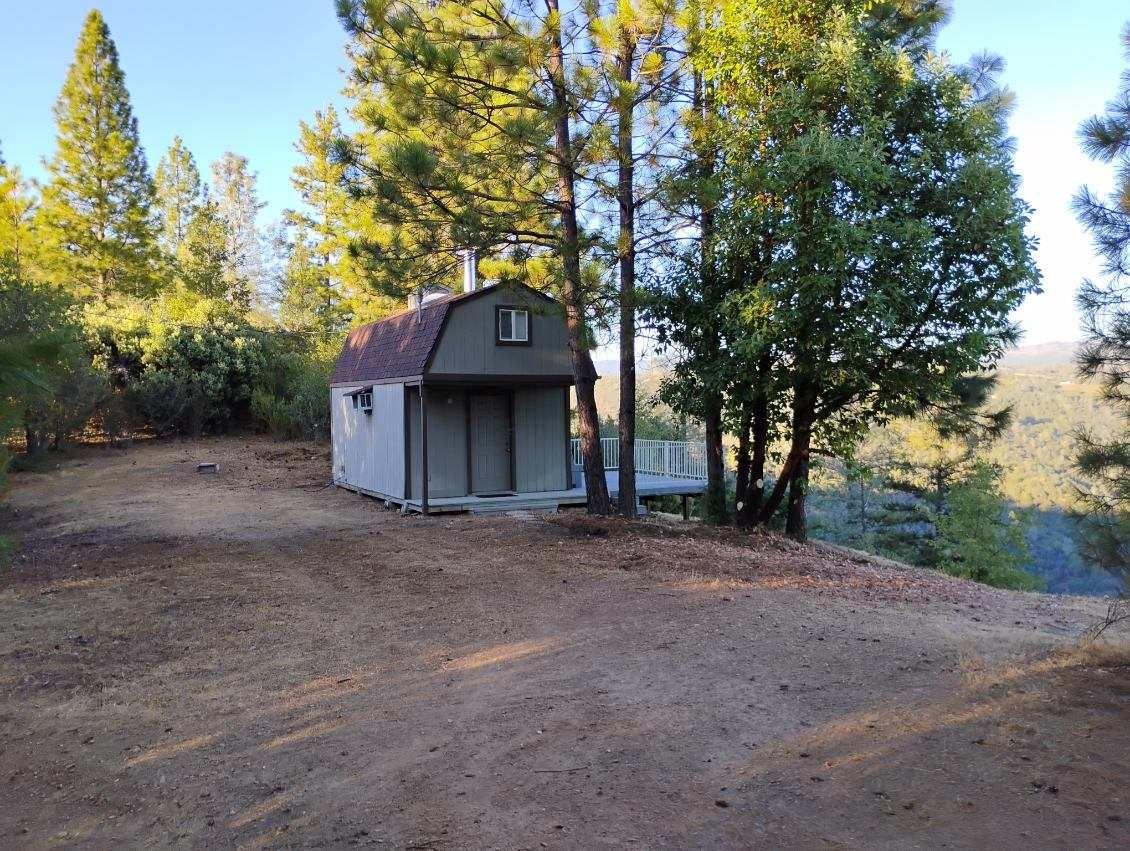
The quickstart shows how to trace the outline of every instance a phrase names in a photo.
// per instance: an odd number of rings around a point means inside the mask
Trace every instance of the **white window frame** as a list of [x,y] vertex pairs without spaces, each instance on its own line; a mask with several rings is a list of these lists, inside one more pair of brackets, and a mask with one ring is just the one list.
[[367,414],[372,414],[373,408],[373,389],[370,387],[356,391],[352,394],[354,409]]
[[[498,314],[497,341],[501,343],[510,343],[525,344],[530,342],[530,317],[528,309],[516,307],[499,307]],[[511,336],[503,336],[503,327],[502,318],[505,313],[510,315]],[[518,315],[522,315],[524,319],[524,333],[521,337],[516,335],[517,324],[516,320]]]

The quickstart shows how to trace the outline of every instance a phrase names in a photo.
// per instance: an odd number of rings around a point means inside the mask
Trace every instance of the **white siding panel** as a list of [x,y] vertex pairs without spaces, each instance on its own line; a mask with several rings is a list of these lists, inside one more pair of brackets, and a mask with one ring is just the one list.
[[331,414],[334,473],[335,480],[375,493],[400,498],[404,497],[404,386],[399,383],[373,386],[373,412],[369,414],[354,410],[348,393],[363,384],[348,387],[333,388]]

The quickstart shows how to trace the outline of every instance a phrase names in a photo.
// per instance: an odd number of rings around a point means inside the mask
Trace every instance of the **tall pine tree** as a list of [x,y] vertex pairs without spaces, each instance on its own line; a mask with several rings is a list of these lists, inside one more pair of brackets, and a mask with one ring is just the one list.
[[155,173],[156,195],[162,226],[161,238],[163,247],[169,254],[174,255],[185,238],[191,221],[202,201],[203,191],[200,174],[192,154],[185,146],[181,137],[175,136],[168,150],[159,163]]
[[364,3],[359,0],[338,0],[338,14],[351,38],[353,113],[361,128],[343,152],[355,192],[371,203],[388,231],[383,242],[366,246],[369,257],[385,267],[384,279],[402,287],[408,270],[418,285],[426,274],[450,275],[457,248],[476,248],[483,254],[509,254],[522,259],[537,254],[553,263],[566,325],[574,379],[589,512],[605,515],[609,508],[594,389],[596,375],[591,356],[592,281],[583,273],[593,240],[583,227],[586,199],[584,175],[594,137],[592,102],[592,55],[577,39],[587,9],[571,7],[563,11],[558,0],[529,4],[475,0],[466,3],[407,0],[396,3]]
[[618,512],[632,518],[637,510],[635,455],[636,395],[637,267],[643,267],[670,234],[671,219],[656,202],[659,189],[671,173],[670,151],[677,138],[680,65],[668,57],[678,52],[684,37],[676,22],[680,4],[671,0],[613,0],[592,5],[589,20],[592,41],[598,52],[602,86],[598,96],[602,110],[612,115],[600,124],[611,124],[606,154],[601,156],[603,133],[596,134],[595,156],[609,161],[611,175],[600,182],[608,183],[602,194],[615,199],[614,252],[618,283],[619,393]]
[[32,226],[36,205],[31,186],[25,181],[19,169],[13,166],[8,166],[0,155],[0,263],[5,263],[18,279],[27,276],[30,256],[36,252]]
[[227,151],[212,167],[212,192],[211,199],[226,230],[228,240],[227,251],[229,265],[226,276],[229,283],[229,301],[239,312],[247,313],[260,295],[263,275],[262,247],[257,221],[258,213],[265,205],[257,200],[257,175],[251,171],[246,157]]
[[100,13],[93,9],[86,18],[68,74],[54,110],[58,128],[56,153],[47,164],[50,179],[44,191],[42,211],[47,234],[60,251],[60,279],[81,295],[92,295],[104,299],[117,294],[149,296],[159,284],[156,272],[156,227],[153,207],[154,191],[115,44]]
[[[1114,407],[1127,425],[1121,434],[1109,441],[1102,441],[1089,434],[1081,434],[1077,468],[1097,484],[1083,496],[1089,515],[1087,519],[1091,555],[1106,567],[1122,573],[1130,581],[1130,70],[1122,77],[1122,91],[1108,106],[1106,114],[1089,119],[1080,130],[1084,148],[1095,160],[1116,165],[1117,184],[1110,198],[1105,200],[1084,189],[1076,199],[1076,208],[1083,225],[1091,232],[1104,262],[1105,282],[1085,281],[1076,299],[1083,315],[1086,338],[1077,361],[1082,376],[1098,380],[1103,398]],[[1130,25],[1122,34],[1130,62]]]
[[346,304],[348,282],[354,277],[348,249],[354,230],[349,220],[356,212],[344,187],[344,166],[333,158],[332,150],[342,134],[336,110],[331,106],[324,112],[316,112],[312,123],[300,122],[300,133],[296,148],[304,160],[293,170],[292,183],[306,205],[303,211],[287,211],[287,221],[296,228],[295,245],[288,260],[280,309],[284,324],[293,329],[328,337],[344,329],[350,320]]

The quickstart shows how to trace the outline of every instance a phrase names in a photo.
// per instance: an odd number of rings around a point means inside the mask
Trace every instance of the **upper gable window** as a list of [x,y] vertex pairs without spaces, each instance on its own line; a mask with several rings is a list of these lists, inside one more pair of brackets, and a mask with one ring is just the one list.
[[515,306],[501,305],[496,308],[496,342],[501,345],[530,345],[530,328],[529,311]]

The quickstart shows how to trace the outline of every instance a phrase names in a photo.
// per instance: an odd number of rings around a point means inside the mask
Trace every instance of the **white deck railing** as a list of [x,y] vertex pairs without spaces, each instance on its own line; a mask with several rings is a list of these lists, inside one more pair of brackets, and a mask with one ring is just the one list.
[[[635,440],[635,463],[637,473],[678,478],[707,479],[706,448],[705,441],[683,441]],[[619,440],[615,437],[601,438],[605,470],[619,469]],[[573,438],[572,443],[572,459],[574,465],[582,465],[580,438]]]

